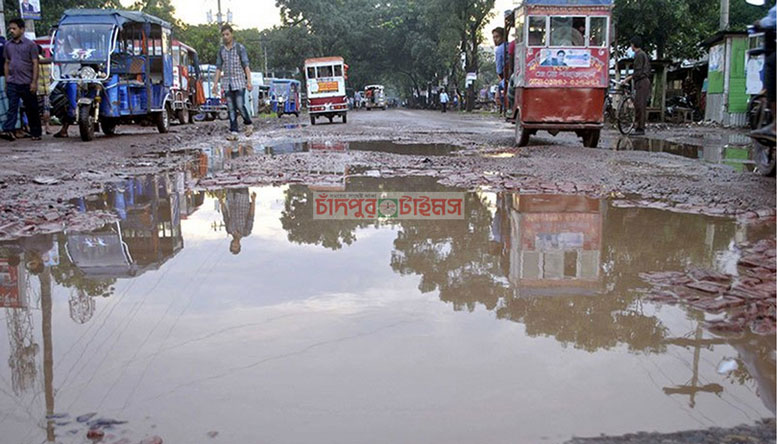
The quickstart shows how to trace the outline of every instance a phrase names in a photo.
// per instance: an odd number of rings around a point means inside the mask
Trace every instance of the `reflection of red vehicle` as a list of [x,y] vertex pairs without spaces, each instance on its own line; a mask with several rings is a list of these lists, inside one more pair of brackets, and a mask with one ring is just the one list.
[[609,76],[609,49],[612,0],[523,0],[515,10],[506,17],[506,31],[515,30],[515,53],[512,60],[506,60],[506,78],[512,79],[514,97],[508,118],[516,123],[516,145],[526,146],[531,135],[543,129],[554,135],[563,131],[575,132],[582,138],[586,147],[597,147],[603,122],[604,108]]
[[17,266],[10,265],[8,259],[4,258],[0,258],[0,307],[7,308],[26,308],[26,302],[22,298],[24,293],[22,287],[24,280],[22,276],[24,269],[22,266],[16,265]]
[[563,293],[563,289],[572,289],[577,292],[581,289],[596,289],[600,284],[600,259],[602,243],[603,205],[600,201],[581,196],[535,195],[514,195],[509,206],[511,248],[510,253],[510,282],[522,288],[543,288],[546,293],[551,288]]
[[311,124],[315,126],[317,117],[327,117],[332,124],[334,117],[341,116],[343,123],[347,123],[348,100],[345,87],[348,66],[344,62],[343,58],[339,57],[324,57],[326,58],[308,59],[305,64],[308,98],[308,108]]

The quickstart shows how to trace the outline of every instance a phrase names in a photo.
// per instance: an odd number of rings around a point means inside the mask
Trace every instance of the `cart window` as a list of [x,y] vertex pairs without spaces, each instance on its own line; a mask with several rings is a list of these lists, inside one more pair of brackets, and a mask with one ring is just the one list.
[[608,47],[607,34],[608,27],[607,25],[608,19],[605,17],[590,17],[590,36],[589,45],[592,47]]
[[315,79],[316,77],[315,69],[314,67],[311,67],[307,68],[307,78],[310,79]]
[[333,75],[333,71],[332,66],[323,66],[318,68],[318,77],[321,78],[328,77],[332,77]]
[[341,77],[343,76],[342,67],[341,65],[338,65],[334,66],[334,76],[337,77]]
[[586,23],[585,17],[551,17],[551,33],[550,46],[557,47],[585,47]]
[[535,17],[529,17],[529,46],[545,46],[547,41],[547,33],[546,27],[547,29],[546,17],[540,16]]
[[515,39],[516,43],[523,43],[524,39],[525,25],[525,15],[521,15],[516,18],[515,29]]

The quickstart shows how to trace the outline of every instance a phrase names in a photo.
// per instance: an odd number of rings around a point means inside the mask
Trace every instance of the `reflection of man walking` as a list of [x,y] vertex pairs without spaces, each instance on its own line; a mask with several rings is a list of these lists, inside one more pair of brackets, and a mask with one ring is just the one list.
[[236,255],[241,252],[241,243],[242,238],[247,237],[252,233],[255,210],[256,193],[249,193],[248,188],[227,190],[226,197],[221,203],[221,209],[227,233],[231,235],[233,239],[230,244],[230,252]]
[[635,89],[636,95],[635,100],[636,122],[636,127],[634,135],[644,135],[645,131],[647,116],[647,106],[650,99],[651,91],[651,81],[650,77],[652,72],[649,57],[642,48],[642,41],[640,37],[633,37],[631,41],[632,47],[635,53],[634,60],[634,71],[632,75],[627,77],[623,82],[635,81]]

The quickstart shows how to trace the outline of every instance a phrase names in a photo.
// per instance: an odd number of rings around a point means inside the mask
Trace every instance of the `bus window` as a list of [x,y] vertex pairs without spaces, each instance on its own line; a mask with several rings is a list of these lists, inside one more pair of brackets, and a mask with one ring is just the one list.
[[318,67],[318,77],[321,78],[325,78],[332,77],[333,75],[333,71],[332,66],[320,66],[322,67]]
[[608,47],[607,36],[607,32],[608,28],[607,24],[608,20],[607,17],[590,17],[590,33],[589,46],[594,47]]
[[585,17],[551,17],[551,31],[550,46],[555,47],[585,47],[586,23]]
[[315,69],[314,67],[311,67],[307,68],[307,78],[310,79],[315,79],[316,77]]
[[546,27],[547,29],[546,17],[540,16],[534,17],[529,17],[529,46],[545,46],[547,42],[547,33]]
[[341,77],[343,76],[342,67],[341,65],[335,65],[334,68],[334,76],[337,77]]
[[525,15],[521,15],[516,19],[515,28],[515,43],[524,43],[525,21]]

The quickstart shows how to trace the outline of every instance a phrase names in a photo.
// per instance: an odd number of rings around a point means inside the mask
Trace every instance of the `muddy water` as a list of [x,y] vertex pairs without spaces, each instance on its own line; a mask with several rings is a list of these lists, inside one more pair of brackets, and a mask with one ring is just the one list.
[[738,171],[754,171],[755,165],[751,158],[749,140],[745,137],[740,138],[732,136],[728,139],[733,143],[721,144],[713,143],[701,145],[668,141],[668,140],[637,137],[623,137],[614,142],[614,150],[627,151],[632,150],[654,152],[661,152],[689,158],[702,160],[706,162],[727,165]]
[[319,143],[309,142],[300,142],[290,141],[283,143],[275,143],[264,148],[266,154],[270,154],[277,155],[295,153],[308,152],[319,150],[356,151],[365,151],[395,154],[427,156],[447,156],[462,148],[454,145],[444,144],[403,144],[390,141],[330,142],[323,142]]
[[[279,188],[243,188],[205,193],[185,192],[175,174],[129,180],[99,195],[75,202],[84,211],[114,208],[121,220],[93,233],[69,232],[0,245],[4,308],[0,317],[0,433],[8,443],[83,443],[90,427],[103,429],[107,442],[137,442],[153,434],[173,443],[213,442],[435,442],[468,443],[563,442],[574,436],[616,435],[636,431],[672,431],[736,425],[775,415],[774,338],[717,336],[705,330],[703,321],[712,315],[642,301],[640,271],[682,270],[691,264],[735,273],[737,252],[732,243],[764,237],[774,228],[743,228],[728,220],[613,207],[604,202],[577,197],[465,193],[465,217],[459,220],[322,220],[314,217],[314,190],[298,185]],[[424,178],[391,181],[362,179],[347,182],[348,192],[398,191],[413,192],[452,191]],[[737,369],[722,375],[716,372],[721,362],[734,359]]]

